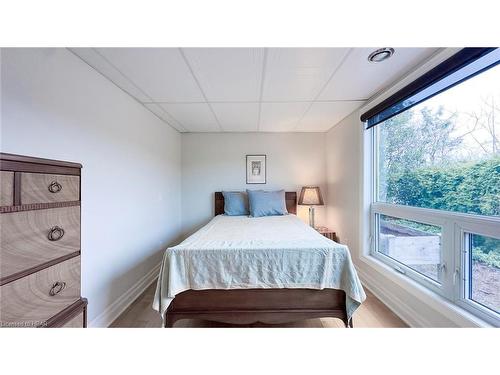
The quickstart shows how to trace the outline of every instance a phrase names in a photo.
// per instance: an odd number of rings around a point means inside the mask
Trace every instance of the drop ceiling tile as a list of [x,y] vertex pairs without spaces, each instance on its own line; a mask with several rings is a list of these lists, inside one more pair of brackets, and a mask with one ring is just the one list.
[[334,76],[320,96],[318,100],[352,100],[367,99],[371,97],[379,91],[385,88],[398,79],[411,71],[418,65],[426,60],[438,50],[434,48],[395,48],[395,54],[389,59],[379,63],[370,63],[367,59],[369,54],[377,48],[353,48],[351,52]]
[[289,102],[287,103],[262,103],[261,107],[260,124],[259,130],[266,132],[288,132],[293,131],[302,116],[309,106],[310,102]]
[[260,97],[261,80],[263,63],[264,49],[260,48],[185,48],[183,51],[208,100],[213,101],[258,101]]
[[70,50],[107,78],[130,95],[142,102],[151,100],[136,86],[125,76],[111,64],[100,54],[94,48],[71,48]]
[[204,103],[161,103],[161,107],[165,109],[169,114],[189,132],[211,132],[220,131],[220,128],[208,104]]
[[179,123],[158,104],[156,103],[147,103],[146,102],[145,107],[155,114],[165,122],[176,129],[180,132],[184,132],[186,131],[183,126]]
[[[145,105],[166,122],[181,131],[255,131],[257,122],[259,131],[320,131],[328,129],[352,111],[353,101],[371,97],[414,69],[438,51],[434,48],[396,48],[396,54],[389,60],[379,64],[370,63],[365,59],[374,48],[309,48],[287,49],[271,48],[264,53],[265,49],[239,48],[220,49],[198,48],[179,49],[167,48],[75,48],[72,51],[118,86]],[[217,117],[206,103],[198,82],[206,94]],[[264,88],[260,114],[258,103],[260,87]],[[322,88],[324,89],[315,104],[305,113]],[[340,101],[344,104],[327,104],[331,101]],[[263,83],[261,75],[264,64],[265,68]],[[328,81],[334,71],[334,76]]]
[[311,101],[316,97],[331,75],[339,65],[349,50],[348,48],[269,48],[267,57],[264,83],[263,96],[263,101]]
[[201,102],[205,100],[196,82],[182,56],[177,48],[98,48],[97,51],[146,93],[151,98],[153,102]]
[[258,129],[259,103],[210,103],[223,130],[226,131],[242,132],[247,131],[257,131]]
[[295,130],[300,131],[323,132],[327,131],[355,110],[363,105],[364,101],[340,101],[338,102],[314,102],[311,107],[299,123]]

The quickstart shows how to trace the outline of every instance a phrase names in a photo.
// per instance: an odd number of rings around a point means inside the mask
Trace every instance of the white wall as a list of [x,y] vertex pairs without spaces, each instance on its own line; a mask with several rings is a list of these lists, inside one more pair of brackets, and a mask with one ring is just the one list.
[[[184,133],[182,137],[182,220],[184,233],[189,235],[213,217],[213,192],[225,190],[266,189],[282,189],[299,192],[302,185],[319,185],[326,201],[325,166],[325,135],[320,133]],[[246,154],[267,154],[267,185],[246,185]],[[316,220],[317,226],[325,222],[324,207],[318,207],[316,211]],[[307,207],[299,207],[298,216],[307,221]]]
[[66,49],[3,49],[1,59],[1,148],[3,152],[79,162],[83,164],[82,179],[82,295],[89,299],[89,322],[98,317],[96,324],[104,324],[111,318],[109,307],[127,291],[158,265],[164,249],[170,244],[177,241],[180,230],[181,174],[180,166],[181,144],[180,134],[172,129]]
[[[360,120],[356,111],[330,130],[326,135],[326,175],[328,195],[327,210],[327,221],[331,228],[336,231],[340,241],[348,246],[352,253],[358,254],[359,250],[359,221],[360,173],[359,166],[361,158],[361,141],[359,135]],[[356,257],[352,258],[356,263]]]

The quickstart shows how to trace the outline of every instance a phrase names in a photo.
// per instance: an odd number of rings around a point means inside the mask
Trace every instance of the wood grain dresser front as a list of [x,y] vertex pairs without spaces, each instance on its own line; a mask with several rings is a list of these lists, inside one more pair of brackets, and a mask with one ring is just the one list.
[[80,208],[81,164],[0,153],[0,327],[86,327],[87,300],[81,297],[81,283]]

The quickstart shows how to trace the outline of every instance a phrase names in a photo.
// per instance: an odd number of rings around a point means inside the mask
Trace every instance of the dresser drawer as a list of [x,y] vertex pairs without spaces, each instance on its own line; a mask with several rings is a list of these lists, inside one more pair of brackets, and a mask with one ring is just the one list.
[[8,213],[0,214],[0,278],[4,283],[4,279],[14,274],[75,252],[80,251],[80,206],[58,208]]
[[0,206],[9,206],[13,205],[14,178],[14,173],[6,171],[0,171]]
[[21,204],[46,203],[73,201],[78,201],[80,198],[79,188],[80,182],[80,176],[33,173],[21,173]]
[[73,303],[80,299],[80,257],[78,256],[7,284],[0,287],[0,325],[7,326],[34,326],[43,325],[45,321]]

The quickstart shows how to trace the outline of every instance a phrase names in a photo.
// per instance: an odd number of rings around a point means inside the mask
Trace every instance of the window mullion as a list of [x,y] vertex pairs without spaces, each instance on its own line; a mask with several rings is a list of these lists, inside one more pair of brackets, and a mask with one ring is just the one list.
[[442,248],[442,258],[441,262],[444,266],[444,269],[442,269],[441,278],[443,292],[443,296],[451,301],[455,301],[456,295],[457,295],[456,288],[459,284],[459,280],[454,280],[457,265],[456,262],[456,252],[460,253],[459,247],[456,243],[455,224],[453,220],[446,220],[442,228]]

